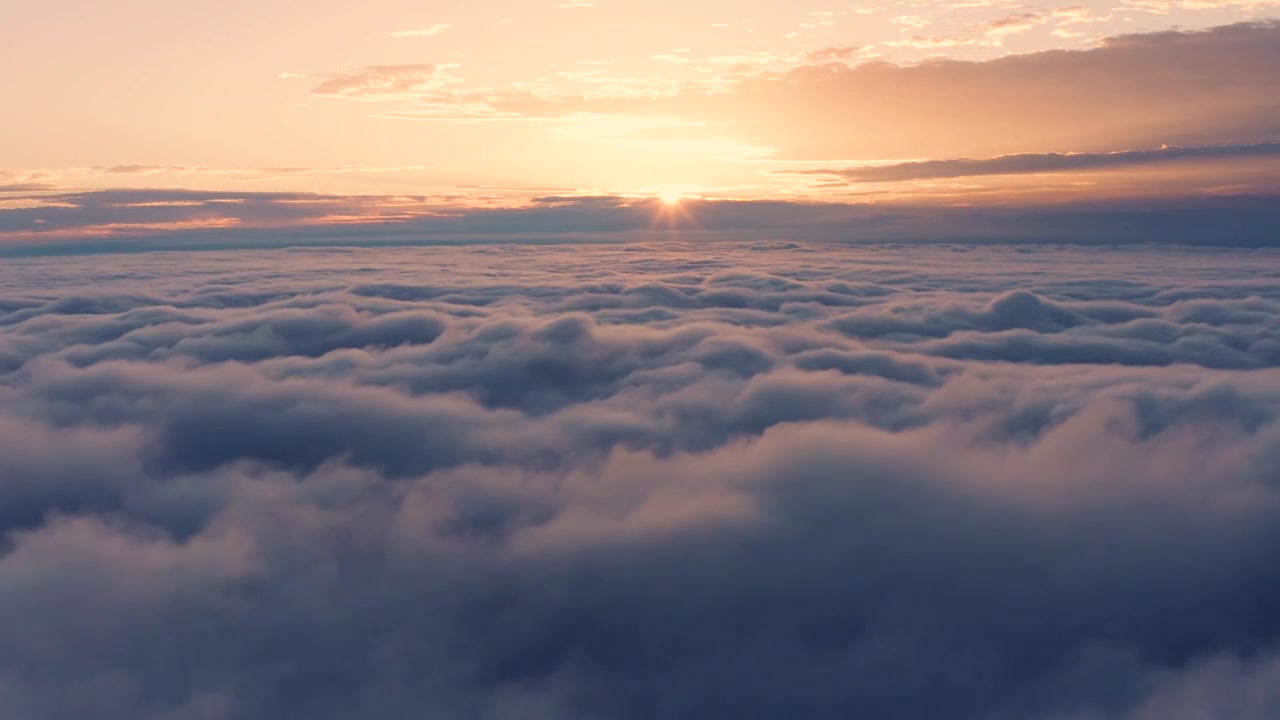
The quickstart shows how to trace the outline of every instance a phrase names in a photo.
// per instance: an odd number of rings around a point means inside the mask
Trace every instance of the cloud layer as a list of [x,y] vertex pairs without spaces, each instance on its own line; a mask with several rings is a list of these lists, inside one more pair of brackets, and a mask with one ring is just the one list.
[[1274,247],[1280,240],[1280,214],[1273,194],[1213,194],[1202,187],[1197,195],[1150,198],[1081,199],[1054,202],[1037,198],[1034,183],[1026,182],[1011,195],[994,190],[980,202],[937,205],[951,197],[944,191],[928,202],[876,198],[852,203],[773,200],[746,201],[686,198],[673,208],[652,197],[596,196],[547,196],[530,198],[515,206],[484,207],[467,196],[442,197],[170,190],[126,190],[46,194],[21,199],[16,206],[0,207],[0,256],[129,252],[155,249],[254,248],[294,245],[387,245],[602,242],[666,239],[940,243],[966,243],[1179,244],[1233,247]]
[[857,248],[784,243],[296,250],[8,259],[0,271],[0,700],[16,718],[600,718],[1113,718],[1274,717],[1280,710],[1280,574],[1272,552],[1280,538],[1280,282],[1276,250],[1116,249],[958,246]]
[[911,162],[859,167],[835,170],[812,170],[805,173],[836,175],[855,182],[898,182],[910,180],[1107,170],[1113,168],[1127,168],[1188,162],[1230,159],[1263,159],[1280,155],[1280,142],[1240,145],[1188,147],[1167,146],[1151,150],[1135,150],[1104,153],[1026,153],[987,158],[965,158]]

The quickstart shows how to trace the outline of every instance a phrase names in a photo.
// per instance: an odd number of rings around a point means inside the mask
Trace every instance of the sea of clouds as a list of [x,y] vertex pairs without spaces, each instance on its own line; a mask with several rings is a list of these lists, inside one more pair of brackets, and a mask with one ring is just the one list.
[[5,259],[0,270],[0,706],[14,720],[422,719],[533,720],[765,719],[1132,720],[1280,717],[1280,251],[1142,247],[877,247],[714,243],[650,245],[274,250]]

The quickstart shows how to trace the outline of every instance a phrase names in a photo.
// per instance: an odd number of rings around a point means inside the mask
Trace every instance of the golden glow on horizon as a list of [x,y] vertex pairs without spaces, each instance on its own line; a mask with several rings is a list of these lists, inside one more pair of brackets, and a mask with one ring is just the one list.
[[686,190],[676,187],[667,187],[656,190],[653,196],[656,201],[654,214],[650,229],[655,230],[698,229],[698,224],[693,214],[692,204],[686,201],[703,198],[697,195],[686,194]]

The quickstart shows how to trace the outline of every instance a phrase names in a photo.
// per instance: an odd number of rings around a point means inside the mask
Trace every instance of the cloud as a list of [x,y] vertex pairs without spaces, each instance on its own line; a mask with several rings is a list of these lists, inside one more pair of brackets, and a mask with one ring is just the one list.
[[898,182],[912,180],[1001,175],[1090,171],[1147,166],[1199,160],[1243,159],[1263,158],[1280,155],[1280,143],[1257,143],[1240,145],[1189,147],[1168,146],[1152,150],[1130,150],[1105,153],[1027,153],[980,159],[966,158],[912,162],[831,170],[808,170],[801,173],[837,175],[854,182]]
[[448,24],[433,24],[428,26],[424,26],[419,28],[401,31],[390,32],[390,36],[396,38],[422,38],[433,37],[441,33],[452,26]]
[[391,100],[417,97],[421,93],[439,89],[455,80],[449,73],[457,65],[447,64],[407,64],[403,65],[380,65],[368,66],[354,73],[333,76],[313,87],[311,92],[317,96],[364,100]]
[[0,253],[7,256],[137,251],[163,249],[278,247],[284,245],[402,245],[517,242],[526,243],[624,242],[660,237],[702,240],[800,240],[851,243],[912,242],[1119,244],[1158,243],[1248,247],[1275,246],[1280,221],[1273,188],[1269,191],[1250,194],[1174,194],[1168,197],[1096,198],[1097,193],[1064,199],[1051,193],[1041,199],[1024,195],[967,198],[963,204],[949,204],[948,194],[918,202],[890,196],[840,202],[684,198],[679,216],[672,214],[654,197],[588,196],[577,195],[536,197],[495,207],[473,204],[474,188],[449,197],[353,195],[275,192],[225,192],[174,190],[121,190],[44,194],[0,207]]
[[1167,14],[1177,9],[1188,10],[1215,10],[1242,9],[1254,13],[1258,13],[1273,8],[1278,4],[1277,0],[1125,0],[1124,5],[1151,13],[1158,14]]
[[150,175],[177,172],[185,172],[196,169],[188,166],[170,165],[129,164],[105,167],[100,170],[105,174],[112,175]]
[[1076,24],[1101,22],[1110,19],[1110,16],[1101,16],[1095,15],[1091,9],[1080,4],[1056,9],[1049,14],[1051,18],[1059,20],[1065,24]]
[[[698,120],[746,145],[774,148],[777,159],[800,160],[972,157],[1071,150],[1098,154],[1118,148],[1242,144],[1280,141],[1280,103],[1272,89],[1280,64],[1280,24],[1262,21],[1187,32],[1172,31],[1111,37],[1087,49],[1015,54],[982,62],[931,60],[912,65],[870,62],[850,67],[798,56],[788,68],[746,73],[741,66],[731,76],[713,81],[589,96],[514,88],[426,90],[419,95],[423,107],[395,115],[433,120],[473,120],[478,117],[561,118],[580,113],[662,116]],[[755,60],[769,66],[785,58],[775,56],[724,58],[738,64]],[[918,43],[955,45],[973,38],[922,37]]]
[[21,193],[44,192],[58,190],[57,186],[48,183],[34,182],[19,182],[17,183],[0,183],[0,193]]
[[632,718],[996,718],[1273,716],[1280,643],[1276,448],[1280,446],[1280,296],[1275,249],[881,246],[730,243],[304,249],[154,254],[124,262],[107,257],[14,258],[0,268],[0,695],[15,717],[140,719],[321,717]]
[[874,62],[851,68],[800,68],[776,78],[747,82],[737,92],[739,109],[749,107],[762,118],[750,140],[780,148],[785,157],[953,157],[960,154],[1003,154],[1066,147],[1089,153],[1154,144],[1205,145],[1273,141],[1280,137],[1274,98],[1265,88],[1280,67],[1280,26],[1266,23],[1237,25],[1198,32],[1168,32],[1110,38],[1094,50],[1033,53],[974,63],[944,60],[903,67]]
[[1021,34],[1046,21],[1055,15],[1037,12],[1024,12],[989,21],[973,26],[975,30],[980,31],[987,40],[998,45],[1003,43],[1003,39],[1011,35]]
[[862,46],[852,45],[841,45],[822,48],[810,51],[805,54],[805,61],[812,63],[819,63],[837,61],[848,60],[854,57],[863,49]]

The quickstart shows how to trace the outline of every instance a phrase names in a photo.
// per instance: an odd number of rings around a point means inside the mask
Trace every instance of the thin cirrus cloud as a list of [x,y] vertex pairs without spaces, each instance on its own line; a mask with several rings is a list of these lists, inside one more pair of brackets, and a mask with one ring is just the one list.
[[979,159],[966,158],[924,161],[839,169],[819,169],[789,172],[838,176],[853,182],[897,182],[913,180],[1084,171],[1097,171],[1118,168],[1133,168],[1200,160],[1259,159],[1280,156],[1280,142],[1237,145],[1193,147],[1166,147],[1149,150],[1131,150],[1106,153],[1026,153]]
[[[964,26],[967,33],[959,35],[929,35],[913,34],[885,41],[885,45],[890,47],[929,50],[975,46],[1002,47],[1008,37],[1026,32],[1057,17],[1053,12],[1025,12]],[[922,16],[900,16],[894,20],[907,29],[920,29],[932,24],[929,18]]]
[[388,34],[395,38],[427,38],[436,36],[453,26],[449,24],[433,24],[409,30],[396,31]]
[[448,72],[457,65],[449,64],[402,64],[398,65],[379,65],[367,66],[355,72],[333,76],[312,87],[312,93],[317,96],[343,98],[357,100],[378,100],[411,99],[442,88],[453,81]]
[[54,191],[59,189],[59,186],[50,183],[36,182],[11,182],[13,183],[0,182],[0,193],[28,193]]
[[849,60],[857,56],[860,51],[863,50],[863,46],[855,45],[839,45],[837,46],[831,46],[807,52],[804,57],[807,62],[814,63],[832,62]]

